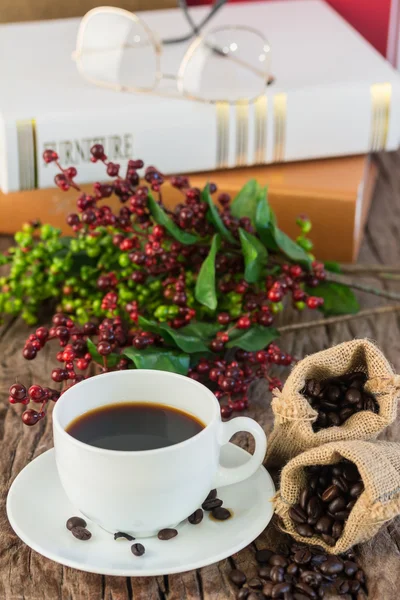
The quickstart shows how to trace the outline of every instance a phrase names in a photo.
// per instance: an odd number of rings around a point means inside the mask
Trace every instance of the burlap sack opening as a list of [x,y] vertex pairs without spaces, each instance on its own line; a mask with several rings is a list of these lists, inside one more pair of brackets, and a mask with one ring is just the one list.
[[[367,339],[349,341],[309,356],[302,360],[294,367],[281,392],[275,389],[272,404],[275,420],[274,429],[269,439],[266,461],[267,467],[280,467],[293,457],[306,450],[330,442],[345,440],[364,440],[373,439],[387,426],[395,420],[397,412],[397,403],[400,385],[400,376],[395,375],[389,363],[376,345]],[[300,393],[308,379],[313,378],[319,380],[360,370],[367,374],[368,380],[365,389],[375,395],[379,406],[379,415],[369,411],[362,411],[353,415],[340,426],[334,426],[314,432],[311,426],[317,417],[317,413],[311,406],[307,399]]]
[[[356,544],[372,538],[384,523],[400,513],[400,444],[394,442],[366,441],[348,441],[331,443],[306,451],[293,459],[282,469],[280,487],[274,499],[276,513],[280,516],[283,522],[283,529],[298,541],[321,546],[329,553],[338,554],[347,550]],[[348,459],[357,465],[365,487],[364,491],[357,501],[345,523],[342,535],[333,547],[328,545],[318,536],[307,538],[300,536],[296,531],[288,513],[290,507],[298,502],[300,493],[306,483],[305,466],[335,464],[343,458]]]

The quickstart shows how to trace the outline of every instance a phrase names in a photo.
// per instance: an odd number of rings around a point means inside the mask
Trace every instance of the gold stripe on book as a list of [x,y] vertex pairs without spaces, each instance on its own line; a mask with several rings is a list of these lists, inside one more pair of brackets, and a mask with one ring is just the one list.
[[274,137],[273,162],[282,162],[285,157],[286,127],[287,97],[285,93],[274,95],[273,104],[274,128]]
[[255,101],[254,106],[255,141],[254,164],[262,164],[266,162],[266,144],[267,122],[267,118],[268,100],[266,96],[261,96]]
[[18,155],[19,177],[19,184],[20,190],[29,190],[38,188],[38,171],[36,149],[37,151],[36,132],[36,123],[35,119],[29,119],[25,120],[16,121]]
[[386,145],[388,134],[390,115],[390,109],[392,90],[392,84],[387,82],[388,83],[380,83],[371,85],[370,91],[371,95],[371,127],[370,150],[373,151],[378,151],[384,149]]
[[236,111],[236,147],[235,166],[246,166],[248,163],[248,137],[249,115],[249,105],[248,101],[241,101],[236,103],[235,109]]
[[228,164],[229,138],[229,129],[230,107],[229,102],[216,102],[217,122],[217,145],[216,168],[217,169],[227,168]]

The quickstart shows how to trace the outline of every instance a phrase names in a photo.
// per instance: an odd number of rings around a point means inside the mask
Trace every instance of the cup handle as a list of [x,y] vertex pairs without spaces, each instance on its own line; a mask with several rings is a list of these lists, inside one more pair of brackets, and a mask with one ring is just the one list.
[[254,453],[246,463],[237,467],[227,468],[220,465],[216,474],[214,482],[214,487],[221,487],[240,482],[250,477],[259,467],[262,464],[265,457],[267,445],[267,438],[261,426],[253,419],[246,417],[238,417],[229,421],[220,423],[220,431],[218,441],[220,447],[228,442],[236,432],[245,431],[251,434],[255,440],[255,449]]

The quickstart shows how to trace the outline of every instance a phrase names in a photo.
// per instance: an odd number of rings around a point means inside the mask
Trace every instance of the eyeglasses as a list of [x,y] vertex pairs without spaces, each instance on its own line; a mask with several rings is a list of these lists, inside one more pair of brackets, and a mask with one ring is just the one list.
[[[265,37],[255,29],[243,26],[222,26],[209,30],[205,35],[201,35],[201,29],[227,0],[218,0],[200,25],[196,26],[190,16],[185,2],[181,0],[180,4],[193,32],[187,36],[161,42],[157,36],[139,16],[123,9],[108,7],[101,7],[91,10],[83,17],[78,32],[76,49],[73,56],[80,74],[92,84],[120,91],[153,93],[166,96],[182,96],[188,99],[212,103],[227,102],[253,101],[265,93],[265,88],[270,82],[270,47]],[[176,74],[163,73],[161,69],[161,57],[165,45],[186,41],[194,38],[184,55]],[[164,89],[163,80],[174,80],[174,89]]]

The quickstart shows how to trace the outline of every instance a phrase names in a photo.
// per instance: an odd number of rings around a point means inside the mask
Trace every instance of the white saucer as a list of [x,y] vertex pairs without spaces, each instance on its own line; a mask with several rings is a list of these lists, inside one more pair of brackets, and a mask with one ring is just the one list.
[[[132,543],[125,540],[115,541],[111,535],[92,522],[87,523],[93,537],[88,541],[78,541],[65,527],[68,517],[80,515],[66,497],[57,474],[54,452],[52,448],[28,464],[12,483],[7,500],[7,512],[10,523],[17,535],[30,547],[46,557],[67,566],[94,573],[119,576],[151,576],[164,575],[196,569],[219,561],[237,552],[253,541],[265,528],[271,519],[273,512],[271,500],[275,492],[273,481],[263,466],[250,478],[241,483],[221,488],[218,494],[225,506],[233,511],[233,517],[226,521],[214,522],[205,511],[201,524],[192,525],[185,521],[178,527],[179,535],[170,541],[161,541],[154,537],[142,540],[146,549],[145,556],[135,558],[130,549]],[[235,467],[246,462],[249,457],[248,453],[235,445],[229,443],[222,448],[221,463],[227,467]],[[25,505],[29,497],[29,511]],[[39,519],[34,515],[42,515]]]

